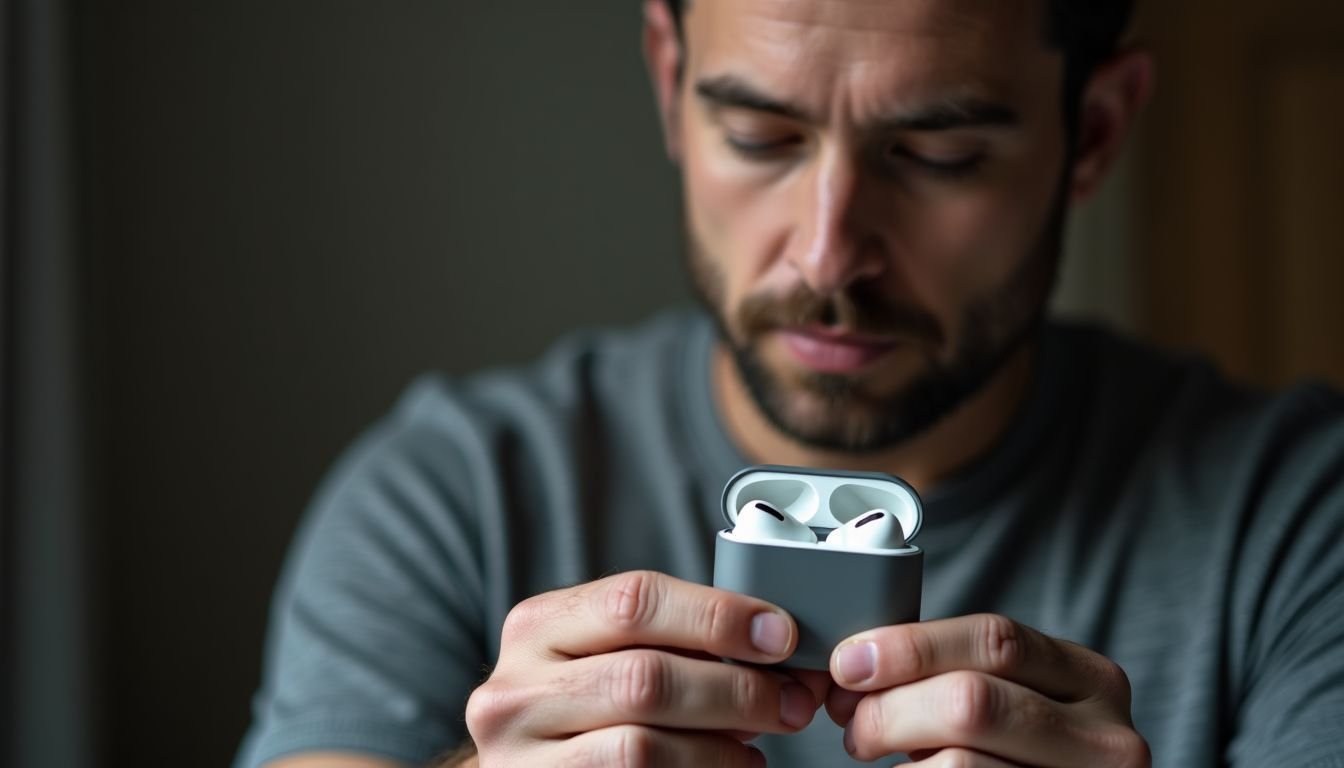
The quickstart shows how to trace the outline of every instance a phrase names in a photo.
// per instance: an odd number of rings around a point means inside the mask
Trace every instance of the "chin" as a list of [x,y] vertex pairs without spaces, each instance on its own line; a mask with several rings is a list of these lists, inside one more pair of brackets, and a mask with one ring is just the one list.
[[969,394],[964,387],[949,379],[934,361],[911,347],[911,354],[899,354],[860,374],[838,375],[807,370],[769,345],[755,345],[735,352],[738,371],[760,412],[777,430],[802,445],[828,451],[848,453],[867,453],[895,447],[928,431],[956,408]]
[[791,412],[783,417],[790,422],[789,434],[800,442],[811,447],[844,452],[867,452],[877,447],[874,443],[876,436],[874,425],[885,420],[882,414],[875,409],[862,405],[825,402],[810,393],[800,393]]
[[794,440],[809,447],[841,452],[866,452],[897,442],[890,433],[893,423],[904,421],[906,414],[901,413],[900,382],[889,382],[894,394],[883,396],[873,391],[873,382],[866,377],[811,373],[791,367],[774,367],[762,382],[759,371],[749,386],[759,409],[776,428]]

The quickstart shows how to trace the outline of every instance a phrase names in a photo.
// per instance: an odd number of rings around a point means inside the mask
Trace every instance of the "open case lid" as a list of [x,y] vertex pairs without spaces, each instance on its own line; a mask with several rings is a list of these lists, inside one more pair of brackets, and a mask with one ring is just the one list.
[[725,486],[722,499],[724,517],[730,526],[735,526],[737,514],[742,505],[752,500],[764,501],[784,511],[811,528],[836,529],[867,511],[882,508],[894,515],[901,526],[907,542],[913,542],[922,525],[922,503],[914,489],[906,482],[892,475],[872,472],[856,472],[767,465],[744,468],[734,475]]

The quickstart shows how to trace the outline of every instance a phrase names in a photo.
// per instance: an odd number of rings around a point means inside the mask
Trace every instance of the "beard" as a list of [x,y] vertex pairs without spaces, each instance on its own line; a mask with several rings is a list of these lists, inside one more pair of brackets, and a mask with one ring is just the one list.
[[[1048,218],[1030,251],[1001,284],[969,302],[959,315],[954,339],[936,316],[921,307],[879,295],[871,284],[856,283],[839,292],[823,296],[802,285],[785,295],[751,295],[743,301],[729,324],[725,282],[713,259],[699,245],[687,225],[687,258],[696,294],[715,319],[719,337],[729,351],[739,377],[759,410],[776,429],[805,446],[836,452],[865,453],[895,446],[927,431],[981,391],[1010,358],[1032,338],[1043,320],[1045,303],[1052,291],[1061,251],[1066,206],[1062,185]],[[894,388],[882,388],[876,374],[784,373],[771,368],[761,351],[762,337],[775,330],[805,326],[824,326],[877,337],[898,337],[919,351],[919,368]]]

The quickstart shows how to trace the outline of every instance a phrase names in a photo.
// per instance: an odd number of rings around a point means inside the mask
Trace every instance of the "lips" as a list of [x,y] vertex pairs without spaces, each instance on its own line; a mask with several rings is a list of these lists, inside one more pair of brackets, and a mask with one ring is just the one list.
[[817,372],[842,374],[858,372],[895,348],[899,342],[892,339],[809,328],[780,329],[779,333],[785,347],[798,363]]

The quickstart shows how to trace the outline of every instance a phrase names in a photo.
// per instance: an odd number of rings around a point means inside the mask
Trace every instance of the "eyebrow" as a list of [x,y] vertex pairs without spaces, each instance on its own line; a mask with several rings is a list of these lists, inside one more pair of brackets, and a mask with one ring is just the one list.
[[[1018,124],[1019,116],[1016,111],[1005,105],[977,97],[951,97],[935,103],[883,117],[876,121],[877,128],[893,131],[933,132],[975,127],[1010,127]],[[731,75],[723,75],[702,80],[696,83],[695,92],[713,108],[738,108],[773,114],[803,122],[820,122],[801,107],[769,96],[743,80]]]
[[985,127],[1010,127],[1018,124],[1019,117],[1016,111],[1005,105],[983,99],[971,97],[967,98],[953,98],[879,121],[882,126],[892,129],[910,131],[944,131],[962,128]]
[[801,121],[810,121],[808,114],[799,107],[771,98],[739,78],[729,75],[724,75],[699,81],[696,85],[696,92],[705,101],[715,107],[740,108],[774,114]]

